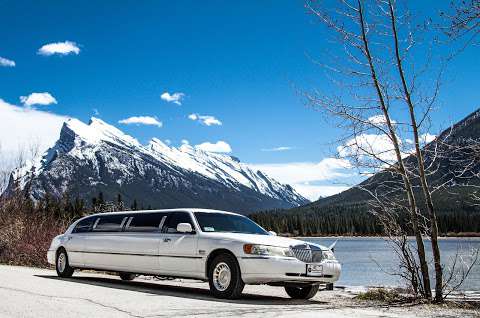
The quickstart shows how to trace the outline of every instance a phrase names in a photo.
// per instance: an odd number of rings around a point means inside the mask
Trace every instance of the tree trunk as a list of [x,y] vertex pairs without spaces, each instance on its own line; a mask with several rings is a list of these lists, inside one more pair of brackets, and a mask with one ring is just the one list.
[[389,0],[389,8],[395,44],[395,52],[398,72],[401,79],[404,96],[410,113],[411,126],[413,131],[415,147],[420,180],[425,200],[425,204],[429,215],[431,229],[430,234],[435,270],[435,302],[443,302],[443,272],[441,264],[441,257],[438,242],[438,227],[436,215],[431,195],[426,177],[423,155],[420,146],[418,130],[413,103],[412,101],[410,92],[406,83],[406,80],[399,51],[398,35],[396,28],[395,15],[393,5],[391,0]]
[[358,6],[359,23],[361,28],[363,45],[370,69],[371,75],[377,94],[379,98],[380,106],[384,115],[397,158],[399,168],[407,195],[410,208],[410,214],[417,245],[417,251],[419,259],[424,289],[424,296],[428,299],[432,298],[428,265],[426,259],[425,249],[422,236],[419,229],[418,212],[417,206],[411,183],[402,159],[399,143],[392,123],[390,117],[378,79],[369,47],[369,43],[366,35],[365,24],[361,0],[357,0]]

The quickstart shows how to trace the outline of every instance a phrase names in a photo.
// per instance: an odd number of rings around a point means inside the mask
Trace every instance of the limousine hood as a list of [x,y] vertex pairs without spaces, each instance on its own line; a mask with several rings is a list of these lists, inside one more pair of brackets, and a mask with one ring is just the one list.
[[[232,233],[209,233],[204,236],[210,237],[214,239],[221,239],[237,243],[240,242],[246,244],[256,244],[273,246],[284,247],[288,247],[307,243],[307,242],[296,239],[289,238],[271,235],[258,235],[254,234]],[[308,242],[309,245],[313,245],[318,247],[323,250],[327,250],[328,248],[321,245]]]

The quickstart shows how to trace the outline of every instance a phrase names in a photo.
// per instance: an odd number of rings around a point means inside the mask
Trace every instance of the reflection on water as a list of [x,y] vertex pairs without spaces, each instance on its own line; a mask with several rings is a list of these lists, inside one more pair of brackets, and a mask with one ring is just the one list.
[[[303,240],[328,246],[338,239],[335,249],[335,254],[337,258],[342,264],[342,275],[337,285],[359,286],[394,286],[402,285],[398,277],[388,274],[396,269],[398,265],[396,256],[395,255],[384,238],[338,237],[326,237],[324,238],[303,238]],[[439,240],[443,265],[451,266],[453,258],[459,252],[465,260],[469,260],[473,249],[480,249],[480,238],[445,238]],[[480,290],[480,259],[472,270],[467,281],[462,288],[464,290]],[[424,243],[429,254],[431,250],[429,241]],[[433,267],[431,272],[433,275]]]

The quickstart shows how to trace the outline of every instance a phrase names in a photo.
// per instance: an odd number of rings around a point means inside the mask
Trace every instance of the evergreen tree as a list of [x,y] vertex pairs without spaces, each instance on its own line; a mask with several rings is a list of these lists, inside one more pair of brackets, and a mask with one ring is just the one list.
[[138,204],[136,199],[135,198],[131,207],[131,211],[132,210],[134,211],[138,209]]

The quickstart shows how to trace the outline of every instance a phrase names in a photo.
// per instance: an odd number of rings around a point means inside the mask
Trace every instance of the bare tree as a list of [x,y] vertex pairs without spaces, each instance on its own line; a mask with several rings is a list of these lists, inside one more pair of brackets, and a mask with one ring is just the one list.
[[400,53],[401,47],[398,37],[396,10],[395,11],[393,0],[388,0],[388,11],[387,15],[390,17],[391,25],[391,30],[394,41],[395,63],[398,70],[398,75],[401,81],[401,90],[403,94],[403,101],[407,104],[410,117],[410,124],[413,134],[413,139],[415,147],[415,155],[417,159],[418,173],[425,201],[425,203],[430,219],[430,235],[434,261],[435,271],[435,297],[436,301],[442,301],[443,277],[440,252],[438,244],[438,228],[436,216],[430,188],[427,180],[422,149],[420,143],[421,140],[418,132],[419,126],[417,122],[416,114],[415,110],[416,106],[412,97],[413,85],[408,85],[406,76],[403,65],[403,58]]
[[461,1],[451,1],[451,12],[443,12],[440,14],[447,18],[448,24],[447,26],[443,28],[448,37],[452,39],[464,41],[463,47],[473,44],[474,45],[478,45],[478,36],[480,33],[480,0],[465,0]]
[[[386,272],[395,276],[399,276],[403,281],[407,283],[409,288],[414,295],[424,295],[425,291],[423,287],[421,274],[416,255],[417,254],[412,247],[408,240],[408,233],[401,223],[401,216],[404,209],[403,206],[399,205],[396,199],[390,200],[388,193],[387,195],[376,192],[370,191],[368,187],[359,186],[365,191],[369,193],[372,199],[369,203],[371,210],[381,225],[384,233],[394,253],[397,257],[399,261],[398,270],[392,269]],[[382,264],[378,264],[380,268]]]
[[[341,140],[345,145],[339,148],[339,155],[349,160],[361,173],[370,174],[381,171],[383,176],[392,176],[383,180],[379,177],[375,179],[375,189],[366,184],[358,187],[372,195],[372,211],[383,223],[387,234],[398,248],[399,254],[412,280],[420,280],[412,282],[426,299],[431,299],[432,295],[423,235],[428,235],[431,239],[435,269],[435,301],[442,301],[442,269],[440,251],[438,247],[438,232],[436,213],[431,195],[433,187],[429,185],[427,178],[436,168],[432,162],[440,149],[432,146],[427,165],[423,148],[427,141],[424,134],[428,132],[430,114],[434,107],[440,86],[440,79],[443,68],[442,60],[434,66],[439,70],[431,81],[433,60],[430,54],[428,24],[414,24],[408,8],[398,6],[395,0],[365,1],[361,0],[315,1],[306,1],[307,10],[320,20],[335,37],[338,51],[342,56],[330,54],[326,60],[314,61],[327,71],[327,75],[340,90],[334,92],[329,88],[327,93],[317,90],[304,94],[309,104],[337,120],[337,126],[343,128],[347,134]],[[395,225],[390,226],[399,211],[409,214],[409,225],[416,241],[416,248],[412,250],[405,239],[405,230]],[[420,45],[425,57],[418,63],[412,52]],[[415,257],[419,259],[419,276],[416,268]],[[428,217],[424,217],[421,211],[426,209]]]

